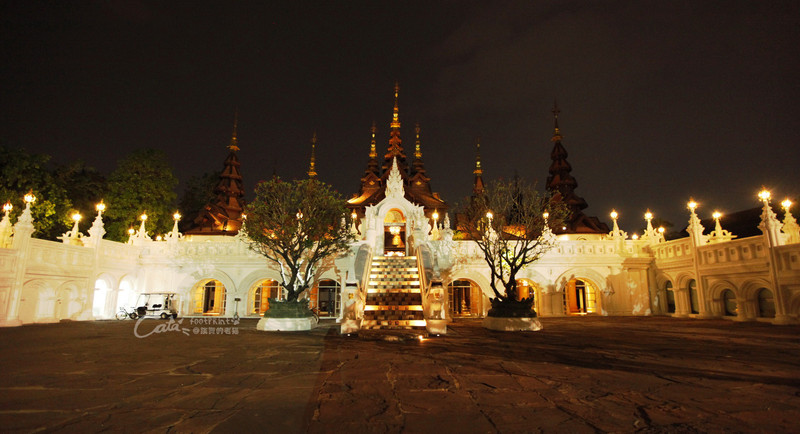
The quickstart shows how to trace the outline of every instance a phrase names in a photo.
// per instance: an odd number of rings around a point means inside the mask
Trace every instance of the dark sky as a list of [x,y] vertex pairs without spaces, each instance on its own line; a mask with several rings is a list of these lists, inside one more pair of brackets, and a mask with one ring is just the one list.
[[755,194],[764,184],[779,197],[800,198],[800,50],[800,1],[652,1],[333,2],[183,2],[102,1],[48,2],[22,0],[1,2],[0,143],[50,155],[63,164],[80,159],[108,174],[118,159],[143,146],[164,149],[181,180],[222,168],[237,106],[242,167],[247,190],[276,171],[283,177],[301,177],[307,169],[312,132],[318,132],[317,172],[347,197],[356,192],[367,161],[370,123],[377,121],[380,149],[386,149],[395,80],[400,82],[400,112],[405,149],[413,150],[413,124],[420,122],[423,156],[433,188],[452,204],[471,192],[475,137],[481,135],[485,178],[519,175],[543,185],[550,162],[553,100],[562,110],[559,121],[580,194],[590,203],[586,212],[608,222],[611,208],[619,210],[623,229],[640,230],[646,208],[682,227],[686,220],[685,203],[691,195],[701,204],[700,215],[707,218],[715,208],[730,212],[758,205]]

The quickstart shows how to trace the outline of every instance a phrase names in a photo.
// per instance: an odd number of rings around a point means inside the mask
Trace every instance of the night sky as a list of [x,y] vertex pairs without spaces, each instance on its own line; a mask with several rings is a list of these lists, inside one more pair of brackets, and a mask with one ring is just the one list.
[[151,147],[165,150],[180,180],[221,169],[238,107],[241,168],[248,191],[275,171],[284,178],[305,176],[313,131],[318,133],[317,172],[348,198],[357,191],[368,157],[371,123],[377,121],[379,153],[387,147],[395,80],[400,82],[400,116],[405,149],[412,155],[414,122],[420,122],[423,156],[433,189],[452,205],[471,193],[475,138],[480,135],[485,179],[518,175],[543,185],[549,167],[555,98],[561,110],[559,122],[580,195],[590,204],[586,212],[611,224],[607,214],[616,207],[623,230],[641,232],[646,209],[683,227],[688,217],[684,206],[690,196],[700,202],[699,215],[707,219],[715,208],[727,213],[759,205],[755,195],[763,184],[778,197],[800,199],[800,1],[693,1],[345,2],[171,2],[105,1],[46,2],[22,0],[3,2],[0,17],[2,79],[0,83],[0,143],[50,155],[63,164],[80,159],[107,174],[133,149]]

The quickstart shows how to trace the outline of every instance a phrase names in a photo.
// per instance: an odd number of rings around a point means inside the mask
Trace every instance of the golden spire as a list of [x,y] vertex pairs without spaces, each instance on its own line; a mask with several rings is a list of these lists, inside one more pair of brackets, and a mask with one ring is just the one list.
[[399,113],[398,99],[399,91],[399,83],[396,81],[394,90],[395,102],[393,112],[393,119],[391,124],[391,128],[400,128]]
[[231,141],[228,147],[229,150],[234,151],[239,151],[237,134],[238,120],[238,108],[235,113],[235,117],[232,135]]
[[477,138],[476,151],[476,163],[475,170],[472,172],[476,175],[482,175],[482,172],[480,156],[480,137]]
[[552,111],[552,112],[554,116],[554,133],[552,138],[551,139],[552,142],[560,141],[562,138],[558,124],[558,115],[560,111],[557,106],[557,103],[554,99],[554,107]]
[[421,159],[422,155],[421,153],[420,132],[420,128],[419,123],[416,123],[415,129],[416,135],[415,159]]
[[312,147],[310,163],[308,173],[309,178],[314,179],[317,175],[315,168],[315,149],[317,141],[317,136],[316,132],[314,132],[311,143],[312,143]]
[[373,120],[373,123],[371,129],[371,137],[370,152],[369,157],[372,158],[376,158],[377,156],[376,145],[376,124]]

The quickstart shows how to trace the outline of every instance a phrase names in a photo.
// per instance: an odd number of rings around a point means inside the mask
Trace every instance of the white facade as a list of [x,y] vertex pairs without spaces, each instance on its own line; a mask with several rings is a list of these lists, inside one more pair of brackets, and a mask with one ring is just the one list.
[[[657,236],[632,241],[617,231],[592,239],[577,239],[573,236],[561,236],[556,247],[521,273],[523,295],[535,295],[535,308],[541,317],[572,315],[657,315],[796,323],[800,320],[800,242],[791,221],[778,222],[774,214],[764,213],[761,225],[764,235],[740,239],[710,237],[690,219],[689,237],[666,242]],[[260,298],[281,276],[265,259],[250,251],[241,237],[210,236],[179,237],[176,230],[163,242],[136,236],[128,244],[102,240],[102,220],[98,218],[88,237],[67,233],[63,243],[34,239],[29,213],[22,216],[11,231],[1,231],[0,250],[0,325],[9,326],[31,323],[114,318],[120,307],[133,307],[140,293],[169,291],[179,293],[179,316],[258,316]],[[321,308],[324,293],[326,316],[342,318],[351,292],[363,290],[367,257],[384,251],[383,225],[387,214],[394,210],[404,216],[406,255],[417,255],[424,292],[440,283],[447,296],[438,293],[426,303],[426,311],[437,310],[429,304],[438,300],[448,319],[457,316],[484,316],[490,304],[489,272],[473,241],[452,241],[452,231],[426,219],[419,208],[399,195],[389,195],[381,204],[368,208],[366,218],[359,223],[363,233],[348,255],[330,260],[315,282],[323,282],[324,291],[314,290],[310,301]]]

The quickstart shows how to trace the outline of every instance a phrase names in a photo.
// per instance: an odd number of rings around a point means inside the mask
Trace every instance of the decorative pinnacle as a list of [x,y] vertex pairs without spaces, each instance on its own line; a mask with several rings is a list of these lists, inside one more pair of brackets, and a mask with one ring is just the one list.
[[231,141],[229,146],[228,147],[229,150],[233,151],[237,151],[241,148],[238,147],[237,128],[238,130],[238,108],[235,113],[235,117],[232,135]]
[[315,167],[315,149],[317,142],[317,136],[316,131],[313,134],[311,142],[312,144],[312,148],[309,168],[308,173],[309,178],[316,178],[317,174]]
[[475,170],[472,172],[476,175],[482,175],[482,171],[480,155],[480,137],[478,137],[476,141],[476,163]]
[[421,147],[420,140],[420,133],[421,129],[420,128],[419,123],[416,123],[415,129],[416,135],[416,143],[415,154],[415,158],[420,159],[421,159],[422,156],[421,151],[420,145]]
[[391,124],[391,128],[400,128],[399,113],[398,97],[399,95],[399,83],[397,82],[395,83],[394,92],[395,102],[393,110],[393,119]]
[[560,112],[557,105],[557,101],[554,99],[554,107],[552,111],[554,118],[554,132],[551,141],[560,141],[562,138],[558,124],[558,116]]
[[375,121],[374,120],[371,129],[371,137],[370,152],[369,157],[373,159],[377,157],[376,146],[376,132],[377,130]]

